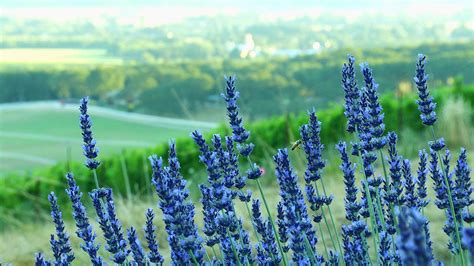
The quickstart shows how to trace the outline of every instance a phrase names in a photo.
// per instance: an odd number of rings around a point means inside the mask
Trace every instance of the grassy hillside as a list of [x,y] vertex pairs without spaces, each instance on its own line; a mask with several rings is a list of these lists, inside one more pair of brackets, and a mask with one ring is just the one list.
[[[69,160],[74,161],[81,161],[81,133],[78,123],[79,112],[76,105],[61,105],[57,103],[38,104],[32,103],[11,107],[0,107],[0,176],[8,172],[29,170],[46,165],[51,165],[57,162]],[[91,114],[94,118],[94,132],[101,150],[101,157],[119,153],[121,149],[135,147],[147,147],[165,142],[169,139],[186,136],[193,130],[197,128],[207,130],[212,127],[212,123],[194,123],[189,121],[169,119],[118,112],[101,108],[91,108]]]

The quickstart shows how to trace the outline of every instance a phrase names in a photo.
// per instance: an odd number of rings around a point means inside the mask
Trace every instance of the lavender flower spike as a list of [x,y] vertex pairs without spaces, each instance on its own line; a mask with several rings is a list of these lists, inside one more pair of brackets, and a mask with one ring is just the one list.
[[146,258],[145,253],[138,239],[138,237],[136,231],[134,227],[132,227],[128,230],[127,231],[128,239],[131,249],[133,255],[133,259],[136,264],[139,265],[146,265]]
[[237,104],[237,100],[239,97],[239,93],[235,86],[236,76],[230,76],[225,78],[226,85],[224,94],[222,92],[222,96],[226,102],[227,106],[227,114],[229,118],[229,122],[233,132],[232,137],[234,141],[238,144],[238,149],[242,156],[246,157],[250,155],[253,150],[254,146],[252,143],[248,144],[244,144],[250,136],[250,132],[246,130],[243,126],[242,118],[239,115],[239,108]]
[[204,251],[202,247],[202,241],[197,232],[197,227],[194,222],[194,216],[195,212],[194,205],[187,200],[189,192],[186,188],[186,182],[180,173],[180,165],[176,153],[176,147],[174,142],[170,142],[169,147],[168,167],[164,167],[162,159],[154,155],[150,157],[153,173],[152,181],[160,199],[159,205],[164,215],[163,219],[166,226],[165,228],[168,234],[168,239],[171,249],[171,258],[174,264],[179,265],[186,264],[194,260],[199,264],[203,263]]
[[55,255],[55,263],[57,264],[66,261],[66,263],[71,263],[75,259],[74,254],[71,247],[68,234],[65,229],[63,218],[57,202],[57,198],[53,191],[47,196],[51,206],[51,216],[55,225],[56,231],[57,241],[52,234],[51,238],[52,251],[57,250],[54,255]]
[[50,260],[45,259],[43,254],[41,253],[37,253],[35,256],[35,266],[48,266],[52,265]]
[[81,127],[84,144],[83,145],[83,152],[86,159],[85,165],[90,169],[96,169],[100,165],[100,161],[96,160],[97,155],[98,157],[99,150],[96,146],[96,140],[93,138],[91,129],[92,123],[90,117],[88,113],[88,96],[81,99],[79,108],[81,113],[80,118],[80,127]]
[[163,265],[164,260],[163,256],[159,253],[158,248],[158,244],[156,240],[155,232],[156,228],[153,224],[154,214],[153,209],[149,208],[146,213],[146,223],[144,228],[145,236],[150,253],[148,254],[148,258],[151,262],[159,265]]
[[474,265],[474,227],[469,227],[471,228],[464,228],[462,234],[462,243],[464,247],[465,248],[469,251],[471,260],[471,265]]
[[363,119],[368,120],[369,129],[373,139],[372,138],[373,145],[376,149],[380,149],[385,146],[386,140],[383,134],[385,130],[385,125],[383,121],[384,117],[383,110],[379,102],[378,95],[377,96],[378,85],[373,77],[372,71],[367,63],[361,65],[361,69],[364,77],[365,85],[363,92],[366,96],[367,102],[367,106],[363,112]]
[[436,111],[435,113],[436,104],[428,89],[427,85],[428,75],[425,74],[425,68],[424,70],[425,64],[426,56],[422,54],[419,54],[416,66],[416,74],[414,78],[414,81],[418,90],[419,100],[415,101],[417,102],[419,111],[421,112],[420,117],[423,123],[428,126],[433,125],[436,121]]
[[380,242],[378,252],[378,258],[380,265],[392,265],[393,255],[391,251],[390,236],[387,232],[383,231],[380,234]]
[[425,228],[427,221],[415,208],[411,208],[403,207],[398,217],[398,225],[400,234],[397,238],[397,246],[402,264],[403,265],[431,265],[433,258],[433,254],[430,245],[429,235],[426,232]]
[[348,55],[348,62],[343,64],[342,71],[342,79],[341,83],[345,94],[345,110],[344,115],[348,118],[347,125],[347,132],[351,133],[355,132],[360,123],[360,94],[355,77],[355,69],[354,67],[355,59],[352,55]]
[[121,225],[116,216],[114,203],[112,195],[112,190],[109,188],[99,188],[101,189],[96,189],[89,193],[97,213],[97,220],[103,232],[107,244],[104,248],[112,254],[111,260],[118,264],[124,263],[130,251],[126,248],[126,242],[123,236]]
[[402,194],[403,189],[402,178],[402,163],[403,159],[398,153],[396,148],[397,140],[397,135],[393,132],[389,132],[387,135],[388,141],[388,145],[389,161],[388,159],[389,167],[389,173],[391,181],[385,192],[385,200],[389,203],[396,205],[402,205],[403,201]]
[[426,181],[428,172],[427,167],[428,156],[425,150],[420,150],[419,153],[419,157],[420,159],[418,168],[417,173],[417,197],[418,195],[417,203],[417,207],[420,209],[427,206],[429,201],[429,200],[425,199],[427,198],[427,192]]
[[280,194],[285,216],[285,223],[290,236],[289,246],[293,253],[292,261],[299,265],[307,265],[310,261],[305,251],[306,242],[310,243],[308,249],[311,249],[316,255],[316,250],[315,248],[317,241],[316,235],[308,215],[307,210],[302,192],[298,185],[298,177],[293,171],[288,156],[288,151],[285,149],[279,149],[277,155],[274,156],[274,160],[276,167],[275,176],[276,174],[280,187]]
[[471,205],[472,201],[471,197],[472,191],[471,185],[470,168],[468,164],[466,149],[461,147],[461,152],[458,159],[454,170],[456,178],[455,185],[456,183],[453,193],[454,202],[456,206],[454,207],[457,208],[462,209]]
[[404,199],[405,205],[409,207],[416,207],[418,203],[418,199],[415,194],[415,186],[416,180],[414,180],[414,178],[411,173],[410,161],[406,158],[403,162],[402,170],[404,178],[404,186],[405,190]]
[[258,199],[257,200],[253,200],[252,205],[252,215],[253,221],[256,227],[257,232],[262,236],[261,246],[263,247],[262,253],[266,254],[267,258],[265,260],[268,265],[277,265],[281,262],[282,258],[279,253],[279,251],[271,224],[271,223],[268,219],[266,222],[262,220],[260,209],[260,203]]
[[428,143],[431,149],[435,151],[439,151],[443,149],[446,146],[444,138],[439,138],[438,140],[430,141]]
[[346,148],[346,142],[340,142],[336,146],[341,156],[342,163],[340,169],[343,171],[345,188],[346,194],[344,199],[345,205],[346,215],[346,219],[353,222],[359,220],[359,212],[362,206],[357,201],[357,194],[358,190],[355,184],[355,170],[356,166],[349,161],[349,159]]
[[66,176],[68,184],[66,191],[72,203],[73,215],[77,229],[76,233],[78,237],[85,241],[81,245],[81,247],[89,256],[93,265],[102,265],[103,263],[102,257],[98,255],[99,246],[95,242],[96,235],[93,231],[88,218],[86,210],[84,206],[81,201],[82,193],[77,185],[72,173],[68,173]]

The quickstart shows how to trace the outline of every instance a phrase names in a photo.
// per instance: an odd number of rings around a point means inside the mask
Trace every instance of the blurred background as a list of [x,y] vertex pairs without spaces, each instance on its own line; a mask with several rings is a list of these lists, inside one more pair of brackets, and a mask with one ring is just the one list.
[[[222,125],[226,120],[225,105],[220,95],[224,87],[224,75],[236,75],[241,95],[241,112],[252,131],[252,136],[258,147],[254,158],[272,175],[271,156],[277,148],[291,145],[298,137],[298,127],[306,121],[305,112],[313,106],[321,115],[328,159],[335,162],[325,171],[340,176],[333,142],[348,137],[344,132],[345,121],[342,115],[343,92],[340,85],[340,69],[348,54],[354,55],[358,63],[369,62],[380,85],[388,130],[397,130],[401,139],[400,148],[408,158],[416,157],[418,148],[426,148],[427,135],[424,131],[414,102],[416,89],[412,81],[417,53],[428,55],[429,85],[438,102],[439,128],[454,151],[463,145],[473,152],[474,88],[474,7],[472,1],[370,1],[312,1],[300,0],[266,1],[235,0],[89,1],[23,1],[3,0],[0,5],[0,196],[0,231],[24,246],[29,240],[16,236],[17,229],[38,231],[24,220],[43,221],[48,209],[46,194],[52,190],[63,191],[63,175],[69,170],[76,170],[84,188],[93,187],[82,164],[78,103],[81,97],[90,95],[94,135],[97,139],[104,164],[102,178],[120,196],[131,190],[137,198],[148,194],[149,170],[145,157],[154,152],[165,155],[167,139],[177,138],[185,176],[192,176],[191,189],[206,178],[197,160],[196,151],[188,136],[194,128],[206,132],[227,132]],[[43,239],[23,253],[7,255],[5,262],[29,263],[38,247],[46,245],[51,227],[46,227]],[[4,241],[0,241],[0,260],[8,254]],[[301,155],[295,154],[295,160],[301,169],[305,165]],[[132,188],[125,189],[122,177],[130,179]],[[277,186],[272,178],[268,178],[269,187]]]
[[72,159],[80,159],[79,130],[77,123],[77,104],[80,97],[89,95],[94,105],[106,108],[97,113],[96,133],[99,140],[104,136],[108,140],[101,144],[104,155],[124,147],[147,146],[174,136],[187,135],[191,127],[174,127],[146,120],[134,121],[126,113],[137,113],[171,118],[218,123],[224,121],[223,103],[220,97],[223,87],[223,75],[236,74],[242,97],[241,106],[248,121],[294,112],[302,112],[312,107],[322,109],[334,102],[340,103],[341,96],[339,68],[349,52],[360,62],[369,61],[374,68],[381,91],[411,90],[416,54],[423,52],[429,56],[430,84],[435,87],[450,85],[458,78],[469,84],[474,78],[472,74],[474,26],[472,18],[472,1],[382,1],[319,1],[315,4],[310,1],[221,1],[212,0],[196,1],[42,1],[8,1],[2,1],[0,21],[1,29],[0,56],[0,117],[1,176],[10,171],[29,170],[39,166],[49,165],[68,158],[67,147],[71,148]]

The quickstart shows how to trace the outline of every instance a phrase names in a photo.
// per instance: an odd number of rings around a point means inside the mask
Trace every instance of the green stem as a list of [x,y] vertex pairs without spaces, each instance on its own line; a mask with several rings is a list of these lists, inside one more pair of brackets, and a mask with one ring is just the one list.
[[362,243],[363,241],[363,245],[364,249],[368,251],[368,256],[369,262],[371,266],[373,265],[372,260],[371,261],[369,250],[367,244],[366,238],[364,236]]
[[311,265],[316,265],[316,262],[313,260],[316,258],[312,248],[306,235],[304,234],[305,245],[305,249],[306,249],[308,253],[308,249],[309,251],[310,257],[309,257]]
[[204,248],[207,260],[210,262],[211,261],[210,257],[206,248]]
[[[331,229],[324,213],[323,206],[321,206],[321,214],[324,221],[330,237],[332,243],[334,247],[338,247],[340,253],[340,248],[338,244],[340,243],[337,243],[337,245],[335,240],[334,242],[333,234],[332,236]],[[315,186],[316,194],[318,197],[320,196],[319,191],[316,183]],[[334,232],[337,234],[337,231]]]
[[319,230],[321,233],[321,240],[322,240],[325,252],[327,258],[329,258],[329,253],[327,248],[326,245],[323,232],[322,229],[322,227],[320,223],[318,223],[319,229]]
[[92,170],[93,174],[95,183],[97,189],[99,189],[99,184],[98,180],[97,173],[96,169],[94,169]]
[[245,202],[245,204],[249,217],[249,218],[251,222],[254,233],[258,243],[260,243],[260,241],[258,233],[256,229],[255,223],[253,221],[253,217],[250,210],[248,202]]
[[[381,161],[383,169],[385,180],[388,183],[386,184],[390,184],[389,175],[388,176],[385,164],[385,160],[383,155],[383,151],[381,150],[379,150]],[[393,205],[391,204],[389,204],[389,211],[393,212]],[[394,217],[394,227],[396,228],[397,226],[396,217]]]
[[153,187],[150,182],[151,178],[149,172],[148,162],[146,159],[145,155],[143,153],[142,157],[143,165],[143,169],[145,180],[146,190],[148,193],[148,197],[149,199],[153,199],[153,193],[154,195]]
[[188,252],[191,256],[193,261],[196,265],[200,265],[199,264],[194,254],[192,253],[194,252],[189,251]]
[[383,214],[382,205],[381,201],[380,200],[381,197],[378,188],[376,191],[376,196],[377,206],[379,214],[382,224],[382,228],[385,232],[386,231],[386,227],[385,218]]
[[[252,226],[257,240],[258,245],[260,245],[263,249],[262,244],[260,241],[258,233],[256,229],[256,226],[253,220],[253,216],[252,215],[249,207],[248,202],[245,202],[246,209],[247,209]],[[270,254],[273,260],[274,262],[275,260],[275,258],[272,252],[271,254]]]
[[[280,241],[278,232],[276,228],[267,203],[259,178],[257,178],[256,181],[257,185],[263,201],[266,210],[268,215],[268,219],[269,219],[273,229],[278,247],[282,256],[283,264],[286,266],[288,265],[285,252],[284,252]],[[253,164],[250,158],[246,157],[249,163],[252,170],[253,170]]]
[[[355,156],[359,158],[359,161],[362,168],[361,171],[364,178],[365,176],[365,182],[362,182],[367,196],[368,201],[371,226],[372,230],[375,230],[375,237],[371,239],[373,239],[374,249],[376,254],[378,254],[378,243],[380,242],[378,228],[375,223],[375,217],[370,190],[369,190],[367,178],[365,174],[363,161],[361,156]],[[359,131],[357,127],[356,128],[355,135],[359,137]],[[369,253],[369,260],[371,265],[372,265],[372,261]],[[358,138],[359,143],[360,142],[360,138]],[[368,248],[367,251],[369,252]]]
[[[389,176],[387,173],[385,162],[384,155],[382,150],[379,150],[379,152],[383,169],[386,185],[387,184],[391,187]],[[397,217],[395,216],[393,204],[391,203],[389,203],[389,210],[392,216],[393,220],[393,225],[397,232],[397,235],[399,235],[399,231]],[[391,238],[392,242],[392,248],[395,253],[396,250],[396,245],[394,236],[392,234]]]
[[256,181],[265,207],[268,215],[268,217],[272,226],[273,230],[275,234],[276,241],[278,245],[280,251],[282,255],[283,263],[286,266],[287,264],[286,257],[280,242],[278,232],[276,228],[267,203],[261,184],[258,178],[257,177]]
[[216,259],[217,259],[221,256],[218,256],[216,251],[213,245],[211,248]]
[[378,243],[380,242],[378,228],[375,222],[375,215],[371,197],[370,194],[369,188],[367,183],[367,179],[366,177],[364,184],[364,189],[365,189],[368,201],[368,203],[370,218],[372,230],[376,231],[375,232],[375,236],[373,239],[375,252],[378,253]]
[[[339,239],[338,232],[340,231],[338,231],[335,223],[334,220],[331,209],[329,205],[327,205],[327,206],[329,213],[330,217],[333,227],[335,233],[338,246],[340,254],[344,254],[342,252],[341,243]],[[324,196],[327,197],[327,195],[324,183],[322,177],[320,180],[322,185]]]
[[229,239],[230,239],[231,243],[231,248],[234,255],[236,259],[237,263],[238,266],[242,265],[241,264],[241,263],[238,256],[235,246],[233,239],[229,234],[228,229],[226,233],[226,234]]

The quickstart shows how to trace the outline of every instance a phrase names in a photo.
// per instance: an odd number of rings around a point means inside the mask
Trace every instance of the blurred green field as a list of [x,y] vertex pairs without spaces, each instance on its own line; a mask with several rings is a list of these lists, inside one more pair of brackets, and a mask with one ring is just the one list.
[[6,65],[15,64],[100,64],[121,64],[123,59],[107,55],[106,50],[102,49],[74,49],[52,48],[4,48],[0,50],[0,64]]
[[[76,161],[82,160],[81,153],[81,133],[78,123],[79,112],[76,105],[61,105],[57,103],[48,103],[39,105],[28,104],[13,108],[0,108],[0,176],[8,172],[30,170],[40,166],[51,165],[59,161],[72,160]],[[90,113],[93,118],[93,129],[94,135],[100,147],[100,156],[105,156],[120,152],[122,148],[137,147],[151,147],[159,143],[165,142],[169,139],[186,136],[193,130],[198,128],[204,131],[214,126],[210,123],[197,123],[190,121],[178,120],[118,112],[102,108],[92,108]]]

